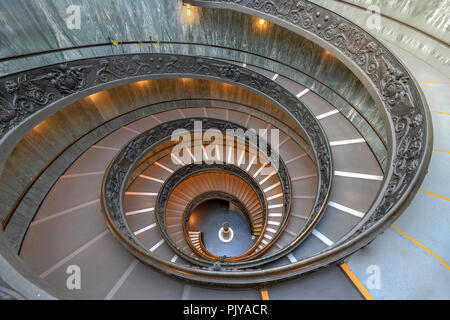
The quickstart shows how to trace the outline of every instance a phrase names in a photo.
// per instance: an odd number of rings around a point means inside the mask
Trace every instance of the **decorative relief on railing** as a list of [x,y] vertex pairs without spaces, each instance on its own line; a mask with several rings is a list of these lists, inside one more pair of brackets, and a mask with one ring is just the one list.
[[167,74],[206,76],[249,87],[258,92],[268,96],[291,113],[305,132],[311,144],[316,156],[316,160],[321,172],[319,179],[325,186],[319,194],[314,209],[318,211],[325,200],[330,188],[332,176],[331,163],[331,154],[325,134],[312,113],[294,95],[271,80],[253,71],[231,64],[217,60],[172,54],[135,54],[78,60],[58,65],[49,66],[5,77],[0,80],[0,139],[20,124],[42,109],[57,101],[79,92],[103,83],[140,76],[147,76]]
[[[241,126],[228,121],[216,119],[187,118],[168,122],[153,128],[139,135],[125,146],[117,155],[106,172],[102,188],[102,194],[105,213],[110,217],[120,233],[136,245],[142,246],[129,229],[126,223],[122,203],[122,198],[128,178],[136,165],[149,151],[170,137],[176,129],[183,128],[189,132],[194,132],[196,122],[201,121],[203,131],[214,129],[226,134],[227,130],[245,129]],[[181,252],[172,239],[167,229],[165,217],[165,209],[170,195],[179,183],[188,177],[203,171],[220,170],[238,176],[255,191],[262,208],[264,217],[266,218],[267,206],[264,193],[259,185],[250,175],[240,168],[228,163],[221,164],[217,163],[210,164],[204,163],[194,164],[184,166],[173,173],[164,183],[159,193],[155,206],[156,219],[163,235],[167,242],[185,258],[195,263],[196,260]],[[287,220],[291,204],[291,185],[289,175],[283,161],[280,161],[277,173],[283,190],[284,204],[282,221]],[[312,212],[313,217],[319,212]]]
[[362,72],[370,79],[384,105],[385,112],[393,126],[386,129],[391,132],[394,142],[390,166],[392,170],[392,175],[387,183],[387,189],[380,197],[378,206],[374,208],[361,227],[353,233],[352,237],[359,235],[383,217],[394,207],[399,200],[405,196],[412,183],[424,168],[423,164],[427,161],[426,147],[430,138],[429,132],[426,121],[426,107],[415,84],[402,64],[378,41],[363,29],[335,13],[308,1],[296,0],[204,0],[200,1],[190,1],[195,4],[210,3],[223,4],[224,9],[228,4],[234,4],[233,8],[244,7],[273,16],[307,31],[317,36],[331,45],[359,67]]

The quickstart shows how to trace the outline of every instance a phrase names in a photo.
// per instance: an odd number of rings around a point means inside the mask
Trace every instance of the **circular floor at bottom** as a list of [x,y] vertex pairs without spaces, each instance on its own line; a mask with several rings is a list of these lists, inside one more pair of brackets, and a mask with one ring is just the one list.
[[[189,222],[189,231],[201,231],[203,234],[203,243],[206,249],[211,253],[217,256],[238,256],[246,252],[256,242],[252,238],[251,231],[247,220],[237,212],[228,209],[228,202],[221,200],[210,200],[199,205],[192,213]],[[233,237],[231,241],[227,242],[221,241],[219,237],[219,231],[225,222],[228,222],[233,231]]]

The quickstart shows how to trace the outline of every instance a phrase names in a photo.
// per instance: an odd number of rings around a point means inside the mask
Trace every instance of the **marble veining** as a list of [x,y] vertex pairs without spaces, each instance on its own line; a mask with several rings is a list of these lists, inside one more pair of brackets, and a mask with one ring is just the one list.
[[[322,48],[308,40],[276,25],[267,22],[260,26],[257,18],[232,11],[193,7],[189,17],[180,0],[168,0],[164,1],[150,0],[146,1],[104,0],[91,1],[83,0],[46,0],[24,1],[5,0],[0,3],[0,56],[5,56],[35,51],[97,43],[108,42],[108,37],[118,41],[148,40],[151,36],[153,40],[168,41],[186,41],[222,45],[246,50],[264,55],[289,64],[324,81],[360,109],[385,138],[384,125],[371,97],[357,78],[338,60],[334,56],[325,54]],[[53,63],[59,63],[69,60],[114,54],[140,52],[164,52],[210,56],[247,62],[282,74],[312,89],[348,116],[368,141],[380,161],[385,157],[385,150],[376,137],[371,140],[370,128],[358,114],[344,101],[330,90],[301,73],[272,61],[235,51],[200,46],[184,45],[167,45],[159,46],[155,44],[150,46],[111,46],[80,49],[43,55],[0,63],[0,76]],[[81,29],[71,29],[65,23],[69,15],[65,12],[70,4],[80,6]]]

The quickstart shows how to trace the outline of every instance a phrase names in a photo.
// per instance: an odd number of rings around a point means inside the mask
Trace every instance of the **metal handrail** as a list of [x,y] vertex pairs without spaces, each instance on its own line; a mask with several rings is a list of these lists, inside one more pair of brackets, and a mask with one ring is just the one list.
[[[162,45],[189,45],[202,46],[221,49],[230,50],[251,55],[274,62],[289,68],[307,76],[308,77],[324,86],[338,96],[355,110],[371,128],[375,133],[385,148],[387,150],[387,144],[383,136],[365,115],[352,103],[345,97],[329,85],[308,72],[299,69],[284,62],[275,59],[265,55],[238,48],[236,48],[220,45],[196,42],[172,41],[152,41],[144,40],[142,41],[119,41],[120,45],[136,45],[147,44],[151,45],[155,44]],[[47,54],[54,53],[91,48],[108,46],[112,48],[115,46],[110,42],[90,44],[66,47],[32,52],[1,57],[0,62],[8,61],[25,58]],[[269,70],[260,66],[259,68]],[[315,92],[312,88],[311,91]],[[284,77],[288,78],[290,77],[286,76]],[[226,59],[232,61],[234,60]]]
[[[215,272],[178,266],[158,258],[153,259],[155,266],[164,270],[170,274],[209,284],[249,285],[249,284],[274,282],[286,277],[286,273],[293,276],[325,266],[330,263],[344,258],[370,242],[374,237],[399,216],[411,200],[424,177],[426,169],[430,159],[431,141],[432,135],[430,117],[420,92],[415,86],[414,81],[405,80],[411,85],[411,91],[400,91],[402,100],[405,96],[414,104],[410,107],[419,112],[412,119],[400,114],[393,108],[398,100],[394,99],[392,103],[392,109],[388,109],[392,91],[386,92],[383,86],[395,80],[387,78],[385,82],[380,84],[380,90],[376,93],[388,111],[392,112],[392,124],[396,125],[395,130],[390,128],[394,138],[390,146],[392,165],[383,183],[384,185],[378,196],[379,200],[370,210],[370,214],[356,227],[360,229],[352,230],[352,234],[340,243],[312,257],[284,266],[262,271],[220,272]],[[407,173],[397,173],[393,170],[402,169],[399,162],[407,159],[400,157],[394,158],[398,152],[410,151],[409,147],[418,149],[409,153],[409,157],[417,161],[408,168]],[[400,62],[386,49],[386,63],[393,63],[390,71],[402,72],[402,77],[409,74]],[[132,244],[126,244],[132,252],[141,257],[149,256],[148,252],[143,252]],[[404,146],[405,138],[413,138],[412,134],[416,134],[417,144]],[[340,19],[353,26],[351,22],[317,5],[320,10]],[[387,182],[392,180],[394,175],[400,179],[400,184],[394,181],[388,185]],[[382,44],[373,39],[375,44],[383,48]],[[394,87],[395,91],[404,89],[398,84],[399,88]],[[108,220],[108,226],[112,226],[113,222]],[[102,199],[102,206],[107,204]]]
[[[426,32],[422,29],[420,29],[405,22],[398,19],[382,13],[380,11],[379,15],[382,17],[395,22],[422,34],[445,46],[449,46],[450,44],[450,43],[447,42],[431,34]],[[368,8],[360,5],[343,0],[335,0],[336,2],[341,3],[345,5],[351,6],[367,12]]]

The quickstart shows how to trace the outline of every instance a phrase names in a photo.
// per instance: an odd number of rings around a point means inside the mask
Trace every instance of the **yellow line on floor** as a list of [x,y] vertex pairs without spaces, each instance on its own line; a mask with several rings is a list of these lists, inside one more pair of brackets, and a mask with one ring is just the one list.
[[435,194],[421,189],[419,189],[419,191],[433,196],[446,200],[450,201],[450,198],[449,198]]
[[418,245],[432,255],[439,261],[448,269],[450,270],[450,266],[443,261],[442,259],[429,249],[413,238],[400,229],[394,225],[391,225],[392,227],[409,239]]
[[268,291],[266,290],[261,290],[261,296],[262,300],[270,300],[269,297]]
[[341,264],[340,265],[341,269],[342,269],[355,286],[358,290],[363,296],[366,300],[375,300],[374,298],[361,282],[356,276],[346,263],[345,262]]
[[441,150],[437,149],[433,149],[433,151],[441,152],[450,153],[450,151]]
[[435,149],[433,149],[433,151],[446,153],[450,153],[450,151]]
[[431,112],[442,114],[446,115],[450,115],[450,113],[448,113],[437,111],[431,110]]
[[450,84],[450,82],[434,81],[432,81],[418,80],[425,83],[429,83],[442,84]]

